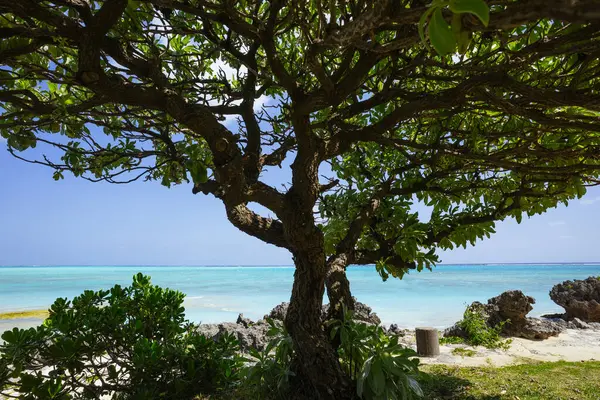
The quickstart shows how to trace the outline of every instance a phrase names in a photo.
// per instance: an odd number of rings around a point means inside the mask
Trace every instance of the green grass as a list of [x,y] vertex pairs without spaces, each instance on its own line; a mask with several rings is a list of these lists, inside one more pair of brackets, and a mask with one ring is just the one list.
[[465,357],[472,357],[476,355],[478,353],[474,350],[461,347],[457,347],[459,348],[454,348],[451,353],[454,355]]
[[29,311],[10,312],[0,313],[0,320],[9,320],[29,318],[33,318],[46,319],[48,316],[48,310],[27,310]]
[[459,367],[435,365],[423,367],[423,371],[429,374],[420,380],[425,393],[425,399],[432,400],[562,400],[600,400],[600,362],[557,362],[555,363],[538,363],[498,368],[490,367]]

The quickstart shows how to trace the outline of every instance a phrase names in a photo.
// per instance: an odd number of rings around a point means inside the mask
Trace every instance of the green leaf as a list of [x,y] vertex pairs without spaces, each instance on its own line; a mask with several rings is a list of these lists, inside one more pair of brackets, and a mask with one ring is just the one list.
[[483,24],[487,27],[489,23],[489,8],[484,0],[450,0],[449,7],[452,12],[458,14],[465,13],[469,13],[474,15],[478,17]]
[[380,395],[384,392],[385,388],[385,376],[382,368],[380,359],[376,359],[373,363],[370,376],[369,376],[372,390],[374,391],[376,395]]
[[421,16],[418,26],[418,31],[422,42],[427,46],[427,41],[425,37],[424,30],[425,25],[430,14],[434,12],[437,8],[432,6]]
[[522,221],[522,214],[519,210],[518,214],[515,215],[515,218],[518,224],[520,224]]
[[468,49],[471,39],[469,31],[463,29],[462,22],[462,18],[461,14],[453,14],[451,25],[452,30],[453,34],[458,46],[458,52],[463,55]]
[[445,20],[439,7],[434,11],[428,26],[431,43],[438,54],[442,56],[453,52],[456,47],[456,41],[452,33],[450,25]]
[[424,394],[421,387],[418,382],[414,377],[408,376],[407,379],[410,389],[418,396],[423,398]]
[[199,162],[192,162],[188,167],[191,177],[194,183],[205,183],[208,179],[208,172],[206,166]]
[[368,358],[362,366],[362,370],[358,379],[357,384],[357,392],[358,396],[362,398],[362,397],[364,390],[364,384],[370,374],[372,362],[373,362],[373,357]]

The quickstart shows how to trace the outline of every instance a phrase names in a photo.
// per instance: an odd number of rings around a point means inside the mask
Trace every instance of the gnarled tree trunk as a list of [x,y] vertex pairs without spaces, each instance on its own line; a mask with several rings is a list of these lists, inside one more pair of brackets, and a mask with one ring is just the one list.
[[293,366],[293,370],[296,375],[294,381],[293,394],[296,398],[309,399],[338,400],[353,399],[353,386],[348,376],[342,370],[337,356],[322,327],[321,312],[325,278],[327,271],[323,252],[316,252],[312,254],[294,254],[294,260],[296,268],[290,304],[287,314],[285,324],[294,342],[296,357]]
[[330,319],[342,319],[344,308],[348,310],[353,310],[355,304],[351,294],[349,282],[346,275],[346,257],[341,256],[329,260],[327,264],[326,285],[329,302],[330,305],[327,318]]
[[294,342],[295,356],[292,367],[295,374],[292,392],[296,398],[324,400],[345,400],[354,398],[354,387],[349,377],[342,371],[337,354],[324,331],[321,316],[327,269],[323,232],[316,226],[313,209],[321,190],[318,177],[321,146],[309,130],[310,123],[308,114],[299,113],[291,115],[298,144],[298,154],[292,165],[292,186],[286,194],[280,215],[284,228],[284,234],[293,256],[296,269],[290,303],[286,317],[285,325]]

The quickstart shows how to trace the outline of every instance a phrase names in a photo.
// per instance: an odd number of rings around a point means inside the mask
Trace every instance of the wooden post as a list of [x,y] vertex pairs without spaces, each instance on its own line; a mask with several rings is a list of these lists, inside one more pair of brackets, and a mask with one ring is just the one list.
[[434,328],[428,327],[421,327],[416,329],[416,333],[417,353],[422,356],[430,357],[440,355],[438,334],[438,330]]

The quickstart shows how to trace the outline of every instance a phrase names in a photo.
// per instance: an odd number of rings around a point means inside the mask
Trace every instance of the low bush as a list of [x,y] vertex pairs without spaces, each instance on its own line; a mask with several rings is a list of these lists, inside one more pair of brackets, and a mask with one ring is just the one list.
[[463,318],[458,325],[464,333],[464,337],[444,337],[440,339],[440,343],[444,344],[451,343],[466,343],[475,346],[483,346],[492,349],[498,348],[506,350],[510,347],[512,340],[508,339],[506,340],[501,337],[500,334],[504,326],[509,320],[500,323],[492,327],[487,324],[487,317],[485,313],[481,308],[475,307],[467,307],[464,313]]
[[1,336],[5,343],[0,346],[0,393],[23,399],[84,399],[110,395],[114,399],[185,399],[201,393],[212,393],[226,390],[239,383],[239,375],[243,365],[237,341],[231,335],[222,335],[217,342],[198,334],[192,325],[185,321],[183,304],[184,294],[152,285],[149,277],[139,274],[134,276],[132,285],[124,288],[118,285],[109,290],[87,291],[71,300],[57,299],[50,309],[48,318],[38,328],[9,330]]
[[[37,328],[10,330],[1,335],[4,343],[0,345],[0,396],[29,400],[100,399],[103,395],[115,400],[181,399],[217,398],[288,399],[289,384],[294,375],[291,368],[294,352],[292,339],[281,322],[269,320],[271,341],[263,351],[250,350],[250,354],[242,355],[237,341],[232,334],[220,334],[216,340],[201,335],[194,326],[185,320],[182,293],[152,285],[149,277],[137,273],[130,287],[115,286],[109,290],[87,291],[71,300],[60,298],[50,307],[47,320]],[[341,365],[356,384],[357,395],[364,400],[406,399],[423,395],[417,382],[419,361],[415,352],[398,344],[397,335],[388,336],[381,327],[353,321],[351,312],[346,311],[343,321],[332,321],[327,325],[333,339],[340,339],[338,352]]]
[[292,339],[281,322],[268,319],[267,321],[271,326],[267,334],[272,338],[266,347],[262,352],[255,349],[250,349],[250,356],[247,360],[249,363],[246,368],[244,374],[245,379],[244,384],[254,394],[253,397],[259,399],[285,399],[288,391],[290,378],[295,375],[291,370],[291,364],[294,353]]
[[329,329],[332,340],[339,335],[340,345],[338,350],[341,364],[356,383],[357,395],[364,400],[409,399],[416,397],[422,397],[422,391],[417,381],[419,373],[419,360],[415,351],[398,344],[398,337],[394,335],[387,335],[381,327],[357,322],[353,320],[352,312],[345,310],[343,320],[334,320],[329,323]]

